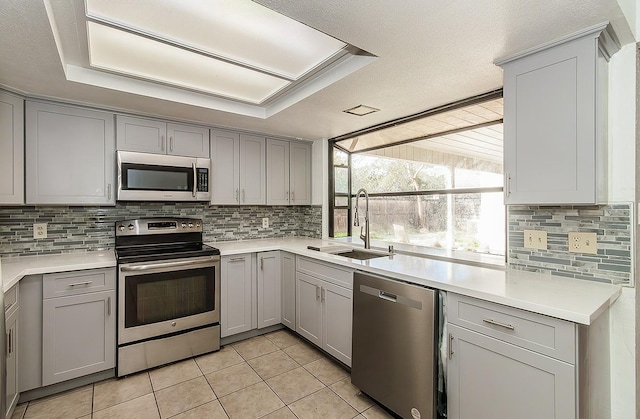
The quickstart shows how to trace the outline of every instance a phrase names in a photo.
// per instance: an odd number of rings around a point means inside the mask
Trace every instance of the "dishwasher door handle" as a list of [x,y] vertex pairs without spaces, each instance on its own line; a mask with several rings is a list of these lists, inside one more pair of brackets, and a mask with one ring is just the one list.
[[381,290],[379,290],[379,298],[392,302],[397,302],[397,295],[392,294]]

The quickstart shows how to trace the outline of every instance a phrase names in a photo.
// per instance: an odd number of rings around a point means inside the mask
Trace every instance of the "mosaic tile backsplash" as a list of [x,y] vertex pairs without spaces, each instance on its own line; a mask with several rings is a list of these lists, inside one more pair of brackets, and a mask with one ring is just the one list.
[[[632,234],[633,228],[632,203],[588,207],[552,207],[530,206],[512,206],[508,208],[508,266],[512,268],[538,272],[554,275],[630,286],[633,272],[632,263]],[[595,232],[597,236],[597,254],[569,253],[568,248],[568,232]],[[528,249],[524,247],[524,229],[547,230],[547,250]]]
[[[12,256],[71,252],[81,250],[97,250],[113,248],[115,239],[114,232],[114,224],[117,220],[150,217],[190,217],[203,219],[204,228],[204,242],[299,236],[321,238],[321,206],[246,206],[241,207],[223,206],[209,206],[205,203],[120,203],[113,207],[48,207],[44,206],[30,207],[0,207],[0,256]],[[33,239],[33,223],[47,223],[48,232],[47,239]],[[269,228],[262,228],[262,217],[269,217]]]

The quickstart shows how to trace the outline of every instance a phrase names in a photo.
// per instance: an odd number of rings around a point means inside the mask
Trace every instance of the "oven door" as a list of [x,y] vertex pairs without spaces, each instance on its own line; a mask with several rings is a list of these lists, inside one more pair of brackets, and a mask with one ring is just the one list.
[[118,344],[127,344],[212,324],[219,323],[220,315],[219,309],[220,301],[220,256],[206,256],[183,259],[120,264],[118,274]]

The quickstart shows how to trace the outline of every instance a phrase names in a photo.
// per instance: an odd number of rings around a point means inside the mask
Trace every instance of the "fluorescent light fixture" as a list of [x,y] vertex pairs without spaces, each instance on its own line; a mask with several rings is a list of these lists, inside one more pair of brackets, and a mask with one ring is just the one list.
[[92,67],[98,68],[195,90],[255,103],[260,103],[290,83],[286,80],[223,61],[214,59],[157,41],[93,22],[87,22],[89,45],[89,60]]
[[372,113],[379,111],[379,109],[371,107],[364,105],[360,105],[358,106],[343,111],[343,112],[359,116],[363,116]]
[[375,56],[276,12],[251,0],[43,0],[67,80],[114,90],[258,118],[268,118],[351,74],[376,60]]
[[295,81],[345,48],[345,43],[267,8],[250,0],[135,0],[86,0],[87,17],[159,38],[230,61],[286,78]]

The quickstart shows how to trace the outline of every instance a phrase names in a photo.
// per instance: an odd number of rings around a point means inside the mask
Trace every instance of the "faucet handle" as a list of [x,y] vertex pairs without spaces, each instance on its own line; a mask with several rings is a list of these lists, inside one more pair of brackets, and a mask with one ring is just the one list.
[[361,240],[366,240],[366,235],[363,233],[364,227],[361,226],[360,237]]

